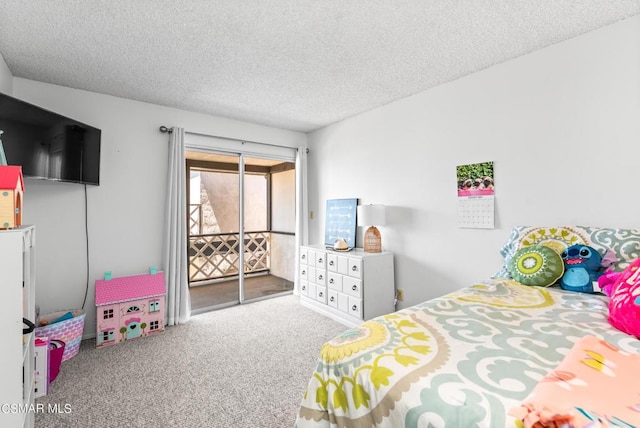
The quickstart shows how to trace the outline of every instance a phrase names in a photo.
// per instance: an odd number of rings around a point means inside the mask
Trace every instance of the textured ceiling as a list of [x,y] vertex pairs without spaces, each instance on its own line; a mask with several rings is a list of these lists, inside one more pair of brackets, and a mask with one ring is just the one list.
[[197,1],[177,0],[1,0],[0,5],[0,50],[13,76],[256,123],[307,132],[460,77],[640,13],[640,0],[355,0],[277,0],[248,2],[236,0]]

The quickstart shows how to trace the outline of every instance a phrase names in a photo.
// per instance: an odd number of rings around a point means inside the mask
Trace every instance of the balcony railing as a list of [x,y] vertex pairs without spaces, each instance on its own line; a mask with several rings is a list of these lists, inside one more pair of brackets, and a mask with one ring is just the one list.
[[203,229],[203,211],[202,204],[190,204],[189,209],[189,234],[194,235],[201,234]]
[[[235,276],[239,275],[239,262],[241,249],[239,244],[240,239],[238,233],[219,233],[215,234],[204,234],[190,235],[188,252],[189,260],[189,282],[203,281]],[[265,231],[244,233],[244,244],[241,248],[244,253],[244,273],[253,273],[269,271],[270,267],[270,231]]]

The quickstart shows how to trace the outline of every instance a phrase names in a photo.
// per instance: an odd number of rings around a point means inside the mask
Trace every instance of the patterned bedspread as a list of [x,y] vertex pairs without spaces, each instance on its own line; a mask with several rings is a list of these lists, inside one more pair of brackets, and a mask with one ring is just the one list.
[[388,315],[373,319],[334,338],[323,346],[316,370],[311,377],[300,408],[296,423],[296,428],[319,427],[515,427],[515,420],[507,413],[525,399],[543,377],[560,363],[576,341],[587,335],[595,336],[627,352],[640,353],[640,340],[614,329],[607,321],[607,297],[570,292],[555,288],[526,287],[510,280],[496,278]]

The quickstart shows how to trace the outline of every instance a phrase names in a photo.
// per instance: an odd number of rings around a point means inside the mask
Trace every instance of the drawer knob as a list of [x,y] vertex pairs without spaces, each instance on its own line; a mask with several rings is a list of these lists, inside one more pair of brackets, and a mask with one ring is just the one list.
[[335,298],[334,296],[331,296],[330,301],[333,302],[334,302]]
[[334,284],[334,278],[331,278],[329,281],[330,284]]
[[323,258],[319,258],[318,261],[318,263],[323,263]]
[[319,280],[322,280],[323,279],[323,275],[321,273],[318,277]]
[[329,263],[330,266],[334,266],[334,262],[332,259]]
[[304,259],[302,260],[306,259],[306,255],[303,254],[301,257],[301,259]]
[[358,270],[357,266],[353,265],[355,266],[352,266],[352,271],[356,272]]
[[306,275],[306,270],[302,270],[302,275]]
[[323,297],[323,292],[321,292],[323,291],[319,292],[318,296],[319,294],[319,297]]
[[357,291],[358,288],[357,285],[353,285],[352,288],[353,291]]
[[358,307],[357,309],[357,305],[353,305],[352,308],[353,311],[357,311]]
[[302,288],[302,290],[306,290],[306,286],[303,285]]

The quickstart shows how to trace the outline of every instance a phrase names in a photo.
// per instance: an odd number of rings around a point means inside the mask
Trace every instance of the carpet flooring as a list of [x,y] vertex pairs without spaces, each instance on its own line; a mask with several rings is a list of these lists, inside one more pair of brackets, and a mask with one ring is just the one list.
[[161,334],[125,342],[96,350],[93,339],[82,342],[79,354],[62,363],[58,377],[51,385],[48,395],[37,399],[36,427],[203,427],[293,427],[298,406],[316,364],[316,359],[323,343],[347,327],[300,305],[298,296],[287,295],[194,316],[187,324],[169,327]]

